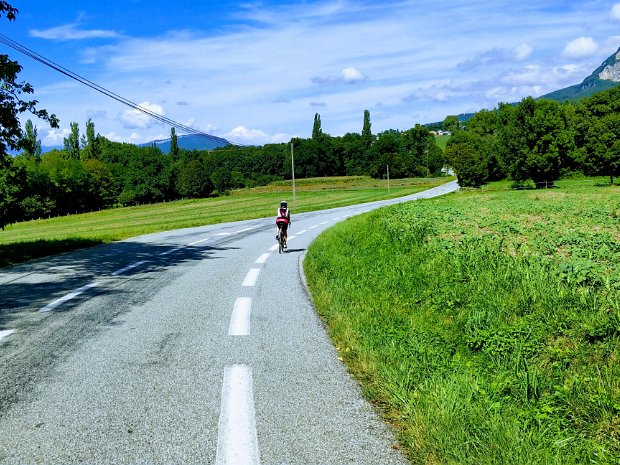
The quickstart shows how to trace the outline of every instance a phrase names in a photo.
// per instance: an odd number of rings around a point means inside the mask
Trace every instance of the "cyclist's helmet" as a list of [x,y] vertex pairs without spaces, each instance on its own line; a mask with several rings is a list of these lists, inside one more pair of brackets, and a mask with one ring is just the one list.
[[287,202],[285,201],[281,201],[280,203],[280,207],[285,208],[287,208]]

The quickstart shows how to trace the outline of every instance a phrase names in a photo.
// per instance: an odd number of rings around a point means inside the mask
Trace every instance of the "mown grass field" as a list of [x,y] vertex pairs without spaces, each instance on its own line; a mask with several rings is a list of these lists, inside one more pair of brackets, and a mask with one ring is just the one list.
[[160,231],[242,220],[273,216],[281,200],[288,200],[293,214],[301,212],[324,209],[408,195],[446,182],[453,178],[391,180],[389,194],[386,181],[372,179],[368,177],[336,177],[298,180],[296,184],[297,208],[293,208],[292,183],[288,181],[278,182],[261,188],[236,190],[225,196],[214,198],[194,200],[184,200],[166,203],[114,209],[97,212],[12,224],[0,233],[0,266],[5,266],[30,259],[80,248]]
[[595,181],[560,181],[556,190],[510,191],[508,183],[493,184],[482,190],[461,192],[440,198],[397,205],[345,221],[325,233],[311,247],[304,263],[314,302],[344,360],[363,386],[363,391],[397,429],[401,443],[414,464],[620,464],[620,187],[597,187]]
[[451,138],[451,135],[442,135],[440,136],[435,136],[435,140],[437,144],[441,149],[445,151],[448,140]]

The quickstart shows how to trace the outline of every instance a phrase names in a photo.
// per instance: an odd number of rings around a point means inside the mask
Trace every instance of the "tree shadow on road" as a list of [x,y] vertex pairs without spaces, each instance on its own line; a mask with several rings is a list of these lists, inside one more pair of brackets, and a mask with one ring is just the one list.
[[[146,243],[127,241],[100,245],[31,261],[20,265],[0,269],[0,330],[7,328],[13,318],[25,312],[36,312],[51,302],[95,281],[119,281],[137,275],[144,276],[188,263],[221,258],[221,252],[235,248],[209,245],[183,246],[176,244]],[[104,286],[98,286],[88,292],[98,294],[123,292],[122,287],[109,282]]]
[[15,264],[22,263],[35,259],[65,252],[69,252],[79,249],[91,247],[96,245],[103,244],[103,241],[90,239],[78,238],[67,238],[59,240],[39,240],[19,242],[7,244],[0,244],[0,268],[8,267]]

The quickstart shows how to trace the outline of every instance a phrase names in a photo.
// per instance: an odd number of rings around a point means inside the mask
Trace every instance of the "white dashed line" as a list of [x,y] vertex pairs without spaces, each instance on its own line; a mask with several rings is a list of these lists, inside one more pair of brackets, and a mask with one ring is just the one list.
[[270,253],[264,253],[254,262],[257,264],[264,264],[271,255]]
[[320,225],[315,225],[308,228],[311,230],[316,228]]
[[279,246],[280,245],[276,243],[276,244],[269,248],[270,251],[273,251],[278,250]]
[[2,330],[4,331],[0,331],[0,341],[1,343],[2,339],[14,333],[16,331],[14,330]]
[[175,248],[159,254],[160,256],[164,256],[175,252],[181,250],[181,248]]
[[302,235],[306,233],[307,231],[308,230],[304,230],[300,231],[296,234],[298,235]]
[[215,236],[228,236],[234,234],[229,232],[228,232],[225,232],[221,233],[215,234]]
[[329,223],[329,221],[323,221],[325,222],[321,222],[320,225],[324,225]]
[[246,228],[241,230],[236,231],[234,234],[237,234],[248,231],[255,229],[254,227],[248,227],[250,228]]
[[293,235],[289,235],[287,239],[287,242],[295,238],[297,236]]
[[112,273],[112,276],[116,276],[124,273],[145,263],[150,262],[147,260],[142,260],[131,265],[127,266]]
[[80,288],[75,291],[68,294],[50,303],[44,307],[39,310],[39,312],[48,312],[56,308],[62,304],[80,295],[84,292],[94,287],[99,285],[96,281]]
[[209,237],[199,240],[193,242],[188,244],[188,246],[191,246],[196,245],[203,242],[207,241],[211,238]]
[[251,268],[247,274],[242,284],[242,286],[246,287],[250,287],[255,286],[259,275],[261,270],[258,268]]
[[257,433],[256,429],[253,390],[252,368],[246,365],[233,365],[225,368],[222,392],[221,407],[217,448],[215,464],[220,465],[230,465],[234,464],[253,465],[260,464]]
[[228,332],[228,336],[250,336],[250,320],[252,299],[247,297],[238,297],[235,302]]

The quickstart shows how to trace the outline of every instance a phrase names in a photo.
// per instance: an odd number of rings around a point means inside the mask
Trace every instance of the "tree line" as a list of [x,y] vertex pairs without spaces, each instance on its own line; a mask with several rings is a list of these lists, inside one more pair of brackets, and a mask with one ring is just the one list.
[[19,221],[92,211],[109,208],[167,201],[185,198],[199,198],[223,194],[231,189],[257,186],[292,177],[292,155],[295,162],[296,178],[347,175],[368,175],[380,178],[385,176],[388,165],[391,178],[437,174],[443,166],[443,154],[428,129],[418,125],[407,131],[389,130],[375,135],[371,133],[370,113],[365,110],[362,132],[336,137],[323,133],[319,114],[315,115],[312,137],[308,139],[294,138],[288,143],[259,146],[230,146],[208,151],[179,149],[175,128],[171,130],[170,152],[165,154],[155,146],[140,147],[133,144],[113,142],[96,133],[94,122],[87,120],[83,135],[78,124],[72,121],[70,133],[64,140],[64,149],[42,153],[37,129],[29,119],[18,144],[22,152],[14,157],[5,157],[3,171],[8,187],[0,198],[0,203],[3,207],[2,226]]
[[[576,103],[559,103],[555,101],[528,97],[515,104],[499,104],[496,109],[479,111],[465,124],[452,129],[453,135],[447,144],[445,154],[447,163],[453,167],[461,186],[477,187],[490,181],[508,179],[514,181],[515,187],[528,185],[532,181],[536,186],[547,185],[565,176],[578,173],[590,176],[609,176],[611,185],[620,173],[620,86],[591,96]],[[454,116],[449,122],[454,123]]]

